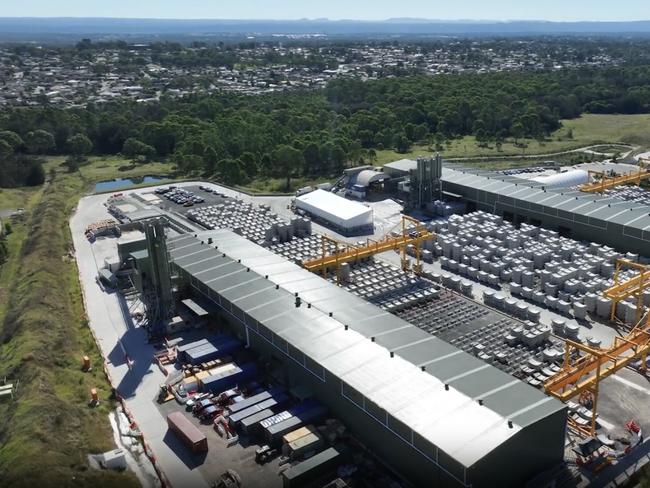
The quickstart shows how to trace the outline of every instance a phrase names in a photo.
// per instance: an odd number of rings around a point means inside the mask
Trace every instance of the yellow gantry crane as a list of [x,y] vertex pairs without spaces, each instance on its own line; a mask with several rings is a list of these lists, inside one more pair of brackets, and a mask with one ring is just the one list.
[[589,347],[570,340],[566,341],[564,362],[560,371],[545,382],[544,387],[546,392],[562,401],[566,402],[577,395],[591,394],[593,400],[591,421],[588,427],[581,425],[569,416],[569,424],[573,429],[586,436],[595,436],[599,386],[600,382],[635,361],[640,360],[639,371],[645,372],[647,356],[650,350],[650,313],[648,318],[643,325],[640,321],[630,333],[623,337],[616,337],[613,344],[607,349]]
[[[574,430],[588,436],[595,436],[599,386],[599,382],[639,359],[640,361],[639,371],[645,372],[647,356],[650,351],[650,311],[642,318],[642,299],[643,291],[650,286],[650,267],[625,259],[618,259],[614,278],[615,284],[604,292],[604,296],[612,300],[611,319],[614,320],[618,302],[632,296],[637,297],[637,325],[624,337],[615,337],[613,344],[608,349],[590,347],[570,340],[566,340],[564,363],[559,372],[545,382],[544,387],[547,393],[565,402],[578,395],[590,395],[593,402],[591,422],[588,427],[581,425],[570,417],[569,424]],[[620,281],[620,273],[623,268],[634,268],[640,272],[634,276],[624,281]]]
[[[354,245],[340,242],[327,236],[322,235],[322,248],[320,257],[302,262],[303,267],[312,272],[322,272],[324,277],[327,275],[328,270],[336,270],[338,280],[340,283],[340,264],[358,261],[386,251],[401,249],[402,255],[402,266],[403,270],[408,270],[408,261],[406,257],[406,247],[410,244],[415,246],[416,263],[413,267],[414,272],[420,273],[422,269],[420,258],[420,246],[423,241],[436,238],[435,234],[427,230],[423,223],[411,217],[403,215],[401,222],[401,233],[396,236],[390,233],[382,239],[378,240],[367,239],[364,245]],[[333,251],[328,253],[331,244]]]
[[629,184],[633,184],[640,185],[641,181],[650,178],[650,171],[643,169],[639,169],[638,171],[616,176],[610,176],[603,172],[591,170],[588,171],[588,180],[589,182],[580,186],[580,190],[584,192],[595,193],[603,193],[605,190],[613,188],[620,185]]
[[[645,265],[626,259],[617,259],[614,277],[614,285],[604,291],[604,296],[612,300],[612,305],[610,319],[615,320],[616,309],[619,302],[630,297],[636,297],[637,314],[636,321],[640,321],[643,303],[643,292],[650,287],[650,266]],[[623,268],[632,268],[638,270],[638,274],[626,280],[620,281],[620,273]]]

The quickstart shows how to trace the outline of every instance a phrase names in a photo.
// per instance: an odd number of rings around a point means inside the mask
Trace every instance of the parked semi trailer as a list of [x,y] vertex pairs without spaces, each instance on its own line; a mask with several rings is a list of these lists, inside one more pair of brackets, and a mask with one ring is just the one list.
[[207,437],[181,412],[173,412],[167,416],[168,427],[195,453],[208,451]]

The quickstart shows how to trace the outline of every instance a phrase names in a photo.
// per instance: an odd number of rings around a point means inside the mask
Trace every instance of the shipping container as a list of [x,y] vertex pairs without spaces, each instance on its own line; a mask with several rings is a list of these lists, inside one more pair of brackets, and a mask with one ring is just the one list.
[[234,339],[228,339],[216,344],[207,344],[185,351],[185,362],[186,362],[192,365],[196,365],[221,358],[231,353],[241,347],[242,343],[238,340]]
[[234,363],[227,363],[214,368],[206,372],[209,373],[203,377],[199,383],[200,388],[204,390],[204,382],[208,382],[213,378],[220,378],[228,375],[234,372],[238,371],[238,366]]
[[312,432],[288,444],[287,445],[288,454],[291,459],[297,459],[303,457],[306,453],[319,451],[323,444],[323,438],[317,433]]
[[261,422],[261,427],[264,429],[288,419],[293,416],[290,411],[285,410]]
[[216,374],[213,372],[210,377],[203,380],[201,384],[203,391],[209,391],[213,393],[219,393],[232,387],[241,382],[248,380],[254,376],[257,372],[256,363],[247,363],[240,366],[235,366],[234,368],[230,368]]
[[230,335],[223,333],[212,336],[188,343],[184,343],[177,347],[176,351],[178,357],[181,362],[186,362],[186,358],[185,356],[186,352],[192,349],[196,348],[210,344],[215,345],[232,338]]
[[319,406],[318,402],[315,400],[309,399],[285,411],[281,412],[270,418],[261,423],[262,428],[267,428],[276,423],[278,423],[288,419],[293,416],[298,415],[314,407]]
[[315,406],[308,410],[302,412],[287,419],[264,428],[264,432],[267,442],[271,444],[278,443],[284,435],[309,423],[316,422],[325,416],[327,410],[322,406]]
[[284,488],[294,488],[308,484],[331,470],[335,469],[343,460],[344,452],[338,448],[331,447],[320,453],[282,472],[283,484]]
[[207,437],[181,412],[173,412],[167,416],[168,427],[194,452],[206,452],[208,449]]
[[235,404],[231,405],[227,407],[230,414],[233,414],[242,410],[244,410],[252,406],[268,399],[276,395],[284,392],[284,389],[278,387],[257,394],[247,398]]
[[280,394],[245,409],[230,415],[229,420],[235,428],[239,422],[248,417],[260,411],[268,409],[278,410],[284,404],[288,401],[288,397],[284,394]]
[[283,436],[283,443],[288,444],[295,441],[300,438],[309,434],[316,431],[313,426],[306,426],[292,431],[288,433]]
[[249,435],[255,434],[260,428],[260,422],[274,415],[273,411],[269,409],[266,409],[244,419],[238,424],[242,432]]

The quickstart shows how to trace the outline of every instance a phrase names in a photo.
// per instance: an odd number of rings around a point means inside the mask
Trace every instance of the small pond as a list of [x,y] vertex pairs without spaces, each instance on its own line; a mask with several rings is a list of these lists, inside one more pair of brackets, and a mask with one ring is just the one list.
[[110,191],[124,190],[137,185],[146,184],[153,184],[166,181],[169,178],[157,176],[144,176],[146,177],[134,178],[126,178],[124,179],[120,178],[112,180],[99,182],[95,186],[94,193],[98,193]]

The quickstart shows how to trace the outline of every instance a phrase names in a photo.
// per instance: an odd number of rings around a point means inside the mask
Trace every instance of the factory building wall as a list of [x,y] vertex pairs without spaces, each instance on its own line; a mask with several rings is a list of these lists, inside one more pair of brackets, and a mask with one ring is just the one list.
[[351,433],[365,444],[382,461],[417,486],[428,486],[456,488],[467,486],[463,481],[464,475],[464,468],[449,458],[445,466],[448,470],[451,464],[455,463],[453,470],[460,479],[454,477],[386,428],[378,421],[368,415],[358,406],[342,394],[340,380],[326,373],[324,382],[295,363],[287,360],[285,356],[262,338],[254,335],[251,339],[251,347],[259,353],[269,355],[283,362],[288,369],[290,386],[307,385],[322,404],[326,406],[332,414],[343,422]]
[[[260,324],[251,324],[254,320],[239,311],[225,300],[205,293],[197,283],[182,270],[177,268],[178,275],[199,294],[219,307],[234,333],[260,355],[271,356],[285,364],[289,371],[289,378],[294,384],[306,384],[314,393],[320,402],[329,408],[356,436],[389,465],[397,469],[399,473],[417,486],[429,486],[457,488],[466,486],[464,467],[429,443],[419,439],[405,426],[392,425],[393,429],[399,429],[401,435],[367,413],[359,405],[361,395],[350,389],[346,390],[349,396],[345,396],[344,386],[340,380],[315,363]],[[422,447],[421,451],[414,447],[413,443]]]
[[[496,468],[489,462],[481,462],[470,470],[466,470],[462,465],[389,415],[321,366],[304,355],[297,349],[221,297],[209,292],[195,280],[178,267],[177,272],[198,293],[215,304],[223,311],[235,334],[261,355],[270,355],[287,366],[292,384],[305,384],[310,387],[320,401],[330,409],[356,436],[389,465],[394,467],[405,477],[418,486],[455,487],[471,486],[475,487],[518,486],[541,470],[549,468],[563,459],[563,449],[549,449],[548,436],[564,429],[564,418],[560,415],[545,419],[542,426],[529,426],[511,441],[496,449],[488,457],[503,466],[514,461],[517,465],[511,471]],[[536,458],[522,458],[519,453],[529,443],[546,453]],[[500,481],[495,485],[495,478]]]
[[[563,462],[566,436],[566,412],[559,411],[537,422],[507,441],[498,449],[487,455],[469,470],[468,477],[473,486],[523,486],[534,477],[540,473]],[[505,472],[513,485],[504,485]]]
[[443,182],[443,189],[461,195],[477,210],[483,210],[501,216],[518,224],[523,222],[558,231],[563,235],[578,240],[586,240],[596,242],[613,247],[622,252],[630,251],[647,255],[649,243],[638,236],[631,234],[634,230],[615,223],[605,221],[596,217],[587,217],[557,209],[527,202],[523,200],[506,197],[462,185],[447,182]]

